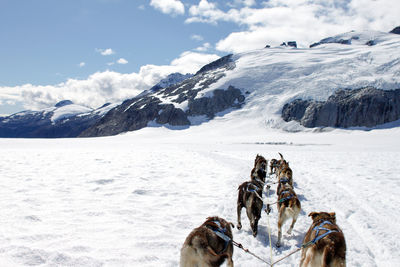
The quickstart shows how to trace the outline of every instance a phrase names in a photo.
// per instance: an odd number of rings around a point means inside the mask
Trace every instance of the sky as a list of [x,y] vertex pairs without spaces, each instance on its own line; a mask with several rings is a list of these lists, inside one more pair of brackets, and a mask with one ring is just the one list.
[[387,32],[400,25],[400,2],[396,0],[274,0],[266,1],[244,0],[219,1],[207,0],[44,0],[0,0],[0,114],[10,114],[23,110],[37,110],[52,106],[62,100],[68,99],[78,104],[96,108],[108,102],[117,102],[130,98],[147,89],[172,72],[194,73],[204,65],[230,53],[238,53],[262,48],[266,45],[276,46],[285,41],[297,41],[299,47],[304,48],[323,38],[350,31],[372,30]]

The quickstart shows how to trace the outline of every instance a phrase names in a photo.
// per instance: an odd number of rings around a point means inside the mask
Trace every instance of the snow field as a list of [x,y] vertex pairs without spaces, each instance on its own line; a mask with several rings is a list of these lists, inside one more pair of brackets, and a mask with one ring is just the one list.
[[[108,138],[43,140],[1,139],[2,151],[0,165],[2,180],[0,207],[4,214],[0,218],[0,266],[178,266],[181,247],[187,235],[209,216],[218,215],[236,224],[237,186],[249,178],[257,152],[268,159],[277,158],[280,151],[289,162],[294,174],[295,190],[302,204],[302,211],[291,235],[285,234],[291,222],[287,221],[283,228],[282,248],[273,247],[274,260],[284,256],[301,245],[303,237],[312,222],[307,214],[312,211],[334,211],[346,238],[348,266],[397,266],[400,261],[398,236],[400,231],[396,223],[400,215],[398,209],[400,199],[396,193],[400,188],[400,157],[397,143],[387,141],[389,145],[376,141],[381,134],[392,135],[398,131],[388,130],[366,133],[338,133],[290,135],[279,133],[260,140],[274,141],[293,140],[293,145],[255,144],[253,137],[243,135],[240,143],[234,135],[224,139],[205,137],[206,141],[201,141],[193,130],[177,131],[165,131],[161,127],[131,134]],[[247,216],[242,210],[242,230],[233,229],[233,239],[263,258],[269,259],[270,250],[268,238],[267,215],[263,211],[257,238],[252,236]],[[265,266],[261,261],[235,247],[233,258],[236,266]],[[274,204],[270,217],[273,246],[277,239],[277,212]],[[285,260],[277,266],[299,266],[300,252]],[[275,186],[269,197],[264,195],[264,203],[276,201]],[[188,131],[192,133],[191,137],[185,136]]]

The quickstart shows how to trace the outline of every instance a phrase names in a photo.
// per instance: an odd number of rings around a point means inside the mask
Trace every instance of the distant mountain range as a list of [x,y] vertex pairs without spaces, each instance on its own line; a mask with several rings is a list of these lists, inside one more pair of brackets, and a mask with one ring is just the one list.
[[75,104],[67,100],[61,102],[53,107],[38,111],[24,111],[5,117],[0,117],[0,137],[34,137],[41,138],[106,136],[139,129],[150,126],[164,126],[174,128],[188,127],[209,121],[217,117],[224,116],[224,122],[233,123],[243,120],[252,120],[258,123],[265,123],[266,127],[279,128],[286,130],[303,130],[307,127],[342,127],[363,126],[370,127],[400,119],[400,96],[400,67],[400,43],[399,26],[388,33],[370,31],[358,32],[350,32],[327,38],[313,44],[308,48],[297,48],[293,46],[269,47],[244,53],[226,56],[201,68],[196,74],[171,74],[150,89],[133,98],[120,103],[107,104],[97,109],[93,109]]

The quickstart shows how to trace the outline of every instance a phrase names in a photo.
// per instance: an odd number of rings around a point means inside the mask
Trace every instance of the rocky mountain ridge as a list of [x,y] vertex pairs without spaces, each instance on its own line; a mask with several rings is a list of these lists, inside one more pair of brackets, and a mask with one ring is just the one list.
[[[171,74],[154,86],[133,98],[95,110],[75,105],[68,101],[59,102],[56,107],[37,112],[22,112],[5,117],[0,117],[0,137],[88,137],[113,135],[146,127],[163,126],[176,129],[185,128],[205,122],[209,125],[246,125],[250,129],[252,124],[263,125],[267,128],[276,128],[291,131],[301,131],[308,127],[345,127],[360,126],[373,127],[379,124],[399,119],[398,112],[398,100],[390,102],[397,94],[391,95],[390,91],[400,89],[400,58],[398,52],[400,48],[400,38],[398,34],[367,31],[362,32],[349,32],[321,40],[319,45],[309,48],[300,48],[284,46],[255,50],[223,57],[203,67],[194,75]],[[343,94],[342,88],[348,88]]]
[[163,89],[160,89],[154,92],[150,91],[146,94],[142,94],[138,97],[124,101],[121,105],[111,110],[95,124],[81,133],[79,137],[104,136],[113,135],[128,131],[134,131],[145,127],[152,122],[160,125],[179,126],[191,126],[191,117],[204,116],[208,119],[212,119],[217,113],[232,108],[240,108],[244,102],[245,98],[241,90],[232,86],[225,88],[215,89],[210,96],[201,95],[201,92],[220,79],[225,76],[225,71],[234,69],[235,65],[232,59],[232,55],[228,55],[203,67],[193,76],[181,82]]
[[92,125],[110,109],[115,105],[106,104],[97,109],[93,109],[75,104],[68,100],[58,102],[54,107],[39,111],[24,111],[5,117],[0,117],[0,137],[15,138],[55,138],[76,137],[85,129]]
[[285,104],[282,110],[282,118],[287,122],[293,120],[297,121],[302,125],[306,127],[336,127],[345,128],[362,126],[371,127],[400,119],[400,89],[394,90],[381,90],[371,87],[349,90],[338,90],[325,101],[318,101],[297,99],[292,102]]

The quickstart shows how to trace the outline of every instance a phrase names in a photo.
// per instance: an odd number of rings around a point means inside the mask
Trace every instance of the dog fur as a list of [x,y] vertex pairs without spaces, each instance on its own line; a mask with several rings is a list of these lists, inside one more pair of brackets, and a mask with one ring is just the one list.
[[[316,232],[315,227],[321,224],[325,220],[330,222],[333,224],[326,224],[322,227],[329,229],[338,231],[329,234],[316,242],[316,243],[304,248],[303,249],[300,263],[300,267],[314,267],[318,266],[327,267],[346,267],[346,245],[344,235],[340,228],[336,225],[336,217],[334,212],[329,213],[325,212],[312,212],[308,215],[312,218],[313,222],[305,236],[303,244],[309,242],[315,238]],[[327,231],[321,230],[320,235]]]
[[262,184],[261,187],[262,188],[265,183],[266,179],[266,172],[265,170],[254,167],[251,171],[251,176],[250,174],[251,181],[258,182],[256,183]]
[[262,156],[258,154],[257,153],[255,160],[254,168],[259,169],[261,169],[265,171],[267,170],[268,163],[266,159]]
[[270,162],[270,174],[272,174],[276,173],[276,171],[279,166],[279,161],[276,159],[271,159]]
[[290,167],[289,166],[289,162],[286,161],[283,157],[281,153],[278,154],[281,156],[281,160],[279,160],[279,165],[277,168],[276,172],[276,176],[278,180],[277,194],[279,194],[280,189],[282,182],[282,180],[288,180],[288,184],[293,188],[293,173]]
[[[246,208],[247,217],[248,217],[254,237],[258,236],[257,235],[258,227],[258,222],[261,217],[261,213],[263,205],[263,202],[261,198],[263,185],[260,184],[255,181],[248,181],[241,184],[238,188],[237,213],[237,227],[239,230],[242,228],[241,219],[241,211],[243,207]],[[251,191],[248,190],[251,189]]]
[[266,169],[268,165],[268,161],[262,156],[258,154],[257,154],[254,165],[254,167],[251,171],[250,177],[252,182],[253,181],[258,183],[262,183],[261,187],[262,189],[265,183],[266,179],[267,172],[266,174]]
[[231,226],[235,226],[231,223],[219,217],[215,216],[213,217],[208,217],[202,225],[194,229],[187,237],[181,249],[180,266],[183,267],[191,267],[195,266],[202,267],[216,267],[221,265],[227,258],[227,266],[232,267],[234,266],[232,258],[233,252],[233,246],[231,241],[226,247],[226,242],[214,232],[211,228],[219,228],[215,221],[218,221],[223,229],[226,229],[226,235],[231,239],[233,238]]
[[288,183],[284,183],[279,190],[278,195],[278,200],[277,204],[278,212],[278,239],[276,245],[279,248],[281,244],[282,232],[282,226],[287,220],[291,218],[292,222],[287,232],[290,235],[299,215],[301,210],[301,204],[295,192],[292,187]]

